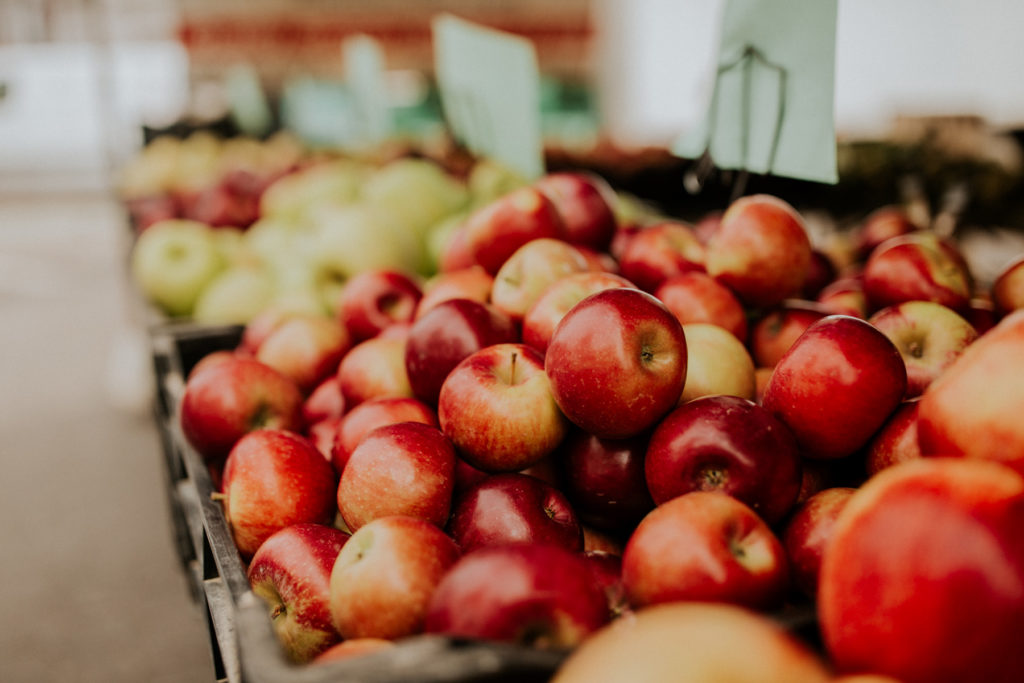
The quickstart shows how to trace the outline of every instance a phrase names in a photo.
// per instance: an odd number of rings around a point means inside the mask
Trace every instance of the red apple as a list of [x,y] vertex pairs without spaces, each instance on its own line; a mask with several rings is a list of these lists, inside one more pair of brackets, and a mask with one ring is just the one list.
[[872,672],[891,676],[905,683],[936,683],[978,681],[1008,682],[1024,680],[1024,658],[1019,629],[1024,620],[1024,549],[1019,532],[1024,526],[1024,477],[996,462],[947,458],[926,458],[896,465],[871,478],[851,497],[836,524],[822,562],[818,600],[821,628],[827,650],[840,673]]
[[238,357],[218,363],[191,377],[186,384],[180,407],[180,419],[183,432],[190,445],[208,461],[222,460],[242,436],[255,429],[266,428],[284,429],[298,432],[302,429],[301,412],[303,397],[295,382],[267,365],[252,359]]
[[750,339],[751,354],[755,363],[759,367],[773,368],[794,343],[810,325],[829,315],[828,311],[815,303],[798,300],[788,300],[777,307],[768,311],[754,323]]
[[588,432],[603,438],[625,438],[639,433],[650,427],[676,405],[684,385],[687,367],[686,341],[681,324],[662,303],[650,294],[631,288],[613,288],[590,295],[574,306],[556,327],[546,353],[544,364],[555,400],[568,419]]
[[330,606],[334,623],[343,637],[395,639],[420,633],[424,627],[424,621],[430,601],[440,582],[459,557],[459,551],[454,542],[436,526],[420,519],[401,516],[390,516],[376,519],[354,533],[337,558],[330,579]]
[[947,242],[930,232],[919,231],[888,240],[877,247],[871,254],[864,267],[864,290],[871,308],[875,310],[906,301],[919,300],[937,302],[959,312],[968,306],[972,291],[972,278],[962,256]]
[[223,361],[229,361],[244,354],[237,350],[222,350],[224,349],[210,352],[201,357],[189,371],[186,377],[186,381],[191,380],[193,376],[211,366],[218,364]]
[[690,323],[683,325],[687,348],[688,363],[687,374],[679,403],[684,403],[707,395],[728,395],[752,400],[756,394],[755,364],[743,343],[726,329],[709,323]]
[[441,387],[450,372],[469,355],[485,347],[502,343],[518,342],[518,331],[512,319],[488,304],[468,299],[451,299],[437,304],[433,309],[414,322],[410,329],[405,351],[406,372],[414,395],[429,405],[437,405]]
[[1024,312],[1013,312],[968,347],[956,362],[931,384],[922,396],[918,416],[918,437],[922,455],[944,455],[991,459],[1003,462],[1024,473],[1024,424],[1020,409],[1024,401]]
[[914,224],[906,210],[898,206],[883,206],[871,212],[857,229],[855,241],[857,252],[862,258],[867,257],[876,247],[889,239],[907,234],[918,230],[918,226]]
[[887,336],[896,346],[904,360],[908,377],[907,396],[912,397],[919,395],[959,357],[963,352],[978,336],[974,328],[961,316],[944,305],[928,301],[907,301],[877,311],[868,321]]
[[1001,315],[1006,315],[1013,311],[1024,307],[1024,253],[1016,257],[999,272],[991,287],[991,296],[997,312]]
[[608,248],[609,253],[617,262],[621,259],[629,242],[637,234],[644,228],[644,224],[634,221],[620,222],[616,231]]
[[747,315],[738,299],[729,289],[703,272],[691,271],[667,279],[653,292],[683,324],[696,323],[708,323],[717,325],[731,332],[742,342],[746,342],[748,330]]
[[413,394],[406,369],[405,358],[406,339],[404,334],[398,338],[381,335],[357,344],[345,355],[338,366],[337,375],[345,404],[350,409],[362,402],[373,398],[390,397],[412,397]]
[[525,314],[522,321],[522,342],[545,353],[555,328],[568,311],[577,303],[591,294],[615,287],[633,287],[632,283],[620,276],[609,272],[587,271],[564,276],[547,287]]
[[465,554],[482,547],[514,543],[543,543],[556,545],[574,551],[582,551],[582,533],[580,524],[573,509],[564,494],[553,486],[537,478],[519,473],[490,475],[462,494],[454,506],[448,528],[451,535]]
[[305,435],[325,458],[329,463],[332,459],[332,454],[335,441],[343,419],[342,417],[327,417],[308,425]]
[[803,593],[813,599],[817,594],[821,563],[826,545],[832,537],[837,518],[856,489],[848,487],[836,487],[821,490],[811,496],[796,508],[787,523],[781,537],[789,562],[793,581]]
[[694,232],[702,244],[706,245],[710,242],[711,238],[718,230],[721,224],[722,216],[724,212],[719,210],[715,210],[704,214],[694,225]]
[[619,267],[621,275],[647,292],[654,292],[666,279],[689,271],[704,271],[705,249],[689,225],[676,221],[664,221],[643,228],[631,238],[619,260]]
[[331,451],[331,461],[338,475],[342,473],[351,454],[367,434],[378,427],[403,422],[418,422],[436,427],[438,423],[436,412],[428,405],[412,397],[383,397],[370,399],[361,403],[344,415],[338,427]]
[[720,226],[707,244],[707,273],[731,289],[746,305],[758,307],[773,306],[799,293],[807,277],[811,259],[811,246],[802,217],[792,206],[778,198],[766,195],[751,195],[733,202],[723,215]]
[[813,300],[821,293],[824,288],[836,279],[838,271],[831,259],[826,253],[818,249],[812,248],[808,273],[800,291],[800,296],[805,299]]
[[261,429],[244,435],[230,452],[224,466],[221,498],[225,515],[237,547],[243,558],[251,558],[263,542],[280,529],[300,523],[331,524],[336,514],[336,486],[333,470],[323,456],[309,440],[297,434],[280,430]]
[[649,607],[618,619],[594,634],[572,652],[555,674],[552,683],[592,683],[596,681],[642,681],[649,683],[687,682],[694,683],[829,683],[833,680],[826,667],[808,646],[774,620],[742,608],[724,604],[674,603]]
[[647,486],[655,503],[660,504],[692,491],[718,491],[732,496],[748,505],[770,525],[779,522],[794,506],[801,487],[801,464],[796,442],[789,429],[764,408],[748,400],[731,396],[709,396],[681,405],[663,419],[652,434],[644,462]]
[[845,276],[837,279],[827,285],[818,293],[816,300],[822,309],[831,314],[848,315],[864,319],[868,318],[869,310],[868,302],[864,290],[864,284],[862,278],[854,276]]
[[711,491],[696,491],[672,499],[658,506],[641,521],[627,543],[623,556],[623,582],[631,605],[637,608],[666,602],[687,601],[726,602],[765,610],[780,604],[788,587],[788,570],[783,547],[766,523],[750,508],[731,496]]
[[564,482],[564,492],[583,522],[603,530],[621,531],[631,530],[654,505],[648,490],[644,472],[644,458],[649,437],[646,433],[623,439],[602,439],[577,428],[573,428],[558,451]]
[[304,424],[311,425],[322,420],[341,417],[345,411],[344,401],[336,374],[332,374],[321,382],[309,395],[303,403],[301,411]]
[[906,392],[907,376],[902,358],[893,343],[881,332],[865,321],[847,316],[829,316],[811,324],[776,365],[765,389],[763,405],[791,429],[805,456],[824,459],[840,458],[849,455],[864,445],[900,403]]
[[621,576],[622,555],[598,550],[584,551],[583,556],[589,566],[594,581],[605,593],[610,619],[615,619],[632,612],[627,600]]
[[579,250],[567,242],[552,238],[539,238],[525,244],[508,257],[495,276],[491,294],[491,302],[494,307],[516,321],[521,321],[526,312],[549,286],[566,275],[589,271],[589,263]]
[[922,457],[918,442],[917,425],[918,419],[919,399],[915,398],[904,402],[896,409],[871,439],[866,447],[866,467],[869,477],[886,468],[904,461],[916,459]]
[[565,225],[555,204],[538,189],[531,187],[521,187],[495,200],[472,213],[466,220],[461,228],[467,254],[471,259],[471,263],[479,264],[490,274],[496,274],[501,266],[515,251],[528,242],[538,238],[548,238],[565,239]]
[[618,227],[613,208],[616,193],[604,179],[594,174],[581,172],[560,172],[548,174],[534,182],[534,186],[548,196],[554,203],[565,225],[565,238],[568,242],[586,246],[598,251],[606,251]]
[[348,333],[337,321],[324,316],[312,314],[295,314],[280,324],[267,335],[256,352],[256,359],[290,377],[304,394],[308,394],[325,379],[336,372],[340,361],[351,345]]
[[419,284],[402,272],[385,269],[371,269],[354,275],[344,283],[339,297],[338,308],[339,319],[348,331],[353,341],[357,342],[377,336],[384,328],[393,323],[412,320],[422,294]]
[[245,324],[237,351],[246,355],[255,356],[259,348],[270,333],[284,322],[297,314],[295,311],[276,306],[269,306],[254,316]]
[[1000,317],[991,298],[984,295],[979,295],[972,297],[967,308],[964,312],[964,317],[975,329],[978,334],[983,334],[996,325]]
[[413,319],[417,320],[439,303],[452,299],[469,299],[483,303],[488,303],[494,277],[480,266],[474,265],[463,269],[446,272],[440,272],[426,282],[423,288],[423,295],[418,304]]
[[349,535],[333,527],[315,524],[295,524],[273,534],[258,549],[248,567],[247,576],[253,592],[267,603],[273,628],[289,659],[297,663],[308,662],[339,641],[340,637],[332,621],[330,609],[330,575],[336,560]]
[[582,555],[557,546],[538,544],[518,544],[483,548],[463,556],[441,581],[432,597],[425,624],[425,632],[495,641],[511,642],[545,648],[571,648],[607,622],[608,612],[604,592],[593,579],[591,571]]
[[496,344],[482,349],[470,355],[451,371],[441,387],[438,403],[438,415],[441,428],[457,447],[461,456],[474,467],[490,472],[509,472],[521,470],[539,461],[554,450],[565,436],[568,426],[553,397],[551,385],[544,369],[544,357],[536,350],[521,344]]
[[363,637],[346,640],[332,646],[320,654],[312,661],[316,664],[349,659],[391,648],[398,644],[394,641],[382,638]]
[[441,527],[447,522],[451,511],[454,482],[455,452],[451,443],[436,427],[416,422],[404,422],[378,427],[366,435],[352,452],[342,472],[337,492],[337,506],[348,529],[355,531],[377,518],[395,515],[403,515],[421,519]]
[[439,258],[438,269],[443,273],[464,270],[473,267],[482,267],[476,262],[474,254],[470,251],[468,226],[464,223],[456,226],[444,242]]

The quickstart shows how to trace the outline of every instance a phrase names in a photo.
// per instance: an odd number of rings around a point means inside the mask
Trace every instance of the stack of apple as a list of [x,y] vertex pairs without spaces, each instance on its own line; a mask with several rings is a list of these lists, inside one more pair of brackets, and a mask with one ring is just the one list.
[[[617,220],[606,184],[584,173],[557,173],[504,194],[452,224],[441,247],[439,273],[428,279],[394,269],[369,269],[345,280],[333,317],[268,309],[246,326],[239,348],[207,355],[190,373],[179,411],[183,433],[215,473],[225,514],[255,592],[265,598],[284,649],[295,662],[321,661],[389,647],[421,632],[573,650],[558,676],[562,680],[814,681],[825,680],[929,681],[1024,680],[1024,535],[1024,316],[1023,261],[1011,266],[989,290],[992,306],[976,304],[980,290],[954,244],[906,222],[873,216],[859,232],[861,252],[842,268],[814,249],[798,211],[776,197],[748,196],[697,225],[664,218],[636,225]],[[770,618],[801,605],[814,609],[824,646],[816,652]]]

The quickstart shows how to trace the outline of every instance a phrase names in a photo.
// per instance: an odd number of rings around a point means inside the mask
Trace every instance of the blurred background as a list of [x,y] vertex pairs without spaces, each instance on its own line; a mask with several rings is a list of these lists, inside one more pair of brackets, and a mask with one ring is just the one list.
[[[149,409],[151,367],[144,332],[150,318],[129,280],[127,264],[138,200],[146,198],[146,177],[124,173],[154,140],[192,141],[194,147],[241,135],[266,141],[283,132],[302,145],[329,148],[354,144],[353,97],[347,86],[343,41],[362,34],[376,39],[383,56],[383,92],[394,121],[388,144],[412,146],[454,163],[434,83],[430,20],[441,11],[525,36],[535,44],[542,74],[542,121],[548,167],[584,167],[603,173],[617,186],[686,217],[723,204],[733,180],[725,173],[699,197],[685,192],[682,180],[694,161],[667,153],[673,140],[697,124],[708,107],[722,0],[214,0],[0,0],[0,413],[2,577],[0,596],[8,617],[0,628],[0,681],[199,681],[213,678],[205,624],[174,556],[155,431]],[[1024,19],[1024,5],[1013,0],[907,0],[839,2],[834,99],[840,180],[836,186],[754,177],[749,189],[775,192],[837,223],[856,221],[870,209],[892,202],[922,202],[933,215],[954,214],[982,280],[1021,249],[1021,147],[1024,124],[1024,55],[1016,35]],[[198,163],[190,180],[198,185],[204,168]]]

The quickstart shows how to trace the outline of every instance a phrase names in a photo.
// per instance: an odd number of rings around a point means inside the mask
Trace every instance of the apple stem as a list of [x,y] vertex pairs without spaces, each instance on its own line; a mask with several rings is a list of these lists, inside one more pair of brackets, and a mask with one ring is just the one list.
[[273,620],[285,613],[286,609],[284,604],[276,604],[271,612],[270,617]]
[[514,385],[516,382],[516,364],[518,353],[517,351],[513,351],[511,355],[510,380],[510,384]]
[[216,492],[211,492],[210,497],[211,501],[216,501],[218,502],[226,499],[228,497],[224,493],[215,491]]

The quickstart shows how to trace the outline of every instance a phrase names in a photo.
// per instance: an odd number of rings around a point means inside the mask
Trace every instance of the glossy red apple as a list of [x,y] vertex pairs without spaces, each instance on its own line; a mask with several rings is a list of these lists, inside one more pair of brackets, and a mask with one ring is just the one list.
[[648,292],[654,292],[666,279],[687,272],[704,270],[705,248],[697,238],[690,225],[676,221],[663,221],[643,228],[630,239],[618,261],[620,274],[640,288]]
[[555,674],[552,683],[592,683],[596,681],[641,681],[648,683],[692,682],[716,683],[831,683],[833,679],[825,664],[807,645],[772,619],[734,605],[687,602],[652,606],[616,620],[593,635],[572,652]]
[[866,452],[866,469],[869,476],[898,463],[922,457],[918,441],[917,427],[919,399],[915,398],[904,402],[896,409],[871,439],[865,448]]
[[514,252],[503,264],[495,276],[491,294],[491,304],[497,309],[517,321],[521,321],[526,312],[549,286],[563,277],[572,273],[589,272],[590,268],[588,261],[577,248],[562,240],[550,238],[539,238],[525,244]]
[[683,324],[696,323],[708,323],[717,325],[731,332],[742,342],[746,342],[748,330],[747,315],[738,299],[729,289],[705,273],[697,271],[692,271],[668,278],[654,291],[655,296],[664,303]]
[[574,306],[557,326],[547,349],[544,364],[555,400],[568,419],[586,431],[602,438],[624,438],[640,433],[651,426],[677,404],[687,371],[686,341],[681,324],[662,303],[650,294],[631,288],[613,288],[590,295]]
[[225,515],[237,547],[243,558],[250,559],[263,542],[277,531],[297,523],[331,524],[336,514],[336,486],[333,470],[323,456],[309,440],[299,435],[281,430],[262,429],[246,434],[232,449],[224,465],[221,498]]
[[303,403],[301,411],[304,424],[311,425],[322,420],[341,417],[345,411],[344,401],[336,374],[332,374],[325,379],[308,395]]
[[1024,313],[1018,311],[1010,314],[966,349],[957,361],[932,383],[922,396],[918,416],[918,438],[922,455],[942,455],[999,460],[1024,473],[1024,424],[1020,409],[1024,402]]
[[414,316],[414,320],[418,320],[437,304],[452,299],[469,299],[483,303],[488,303],[494,277],[480,266],[474,265],[463,269],[438,273],[424,284],[422,297],[417,306]]
[[337,558],[330,579],[330,604],[333,621],[342,636],[349,639],[366,638],[395,639],[421,633],[430,601],[440,582],[459,557],[459,550],[452,539],[434,525],[420,519],[401,516],[390,516],[376,519],[354,533]]
[[329,463],[332,459],[332,454],[335,441],[342,422],[343,417],[328,417],[312,423],[308,425],[305,434],[308,439],[312,442],[317,449],[325,458]]
[[1024,308],[1024,255],[1019,255],[1001,269],[991,287],[991,297],[997,312],[1004,316],[1017,309]]
[[608,612],[604,592],[594,580],[590,568],[581,554],[557,546],[538,544],[518,544],[483,548],[465,555],[452,567],[434,592],[426,618],[425,631],[444,635],[514,643],[544,648],[571,648],[607,622]]
[[647,486],[655,503],[660,504],[692,491],[717,491],[733,496],[750,507],[770,525],[779,522],[794,506],[801,487],[801,463],[796,441],[788,428],[764,408],[748,400],[731,396],[709,396],[681,405],[663,419],[652,434],[644,462]]
[[918,227],[911,219],[908,213],[902,206],[883,206],[871,212],[856,230],[855,244],[858,254],[863,258],[867,257],[876,247],[889,239],[917,231]]
[[565,495],[553,486],[537,478],[519,473],[509,473],[488,476],[461,495],[454,505],[448,531],[465,554],[482,547],[514,543],[547,543],[575,551],[582,551],[582,532],[577,516]]
[[906,683],[937,683],[979,681],[1015,682],[1024,678],[1024,649],[1019,647],[1019,625],[1024,622],[1024,549],[1019,532],[1024,525],[1024,477],[996,462],[947,458],[925,458],[890,467],[869,480],[851,497],[837,522],[823,558],[818,599],[821,628],[826,648],[838,671],[847,673],[870,672],[888,675]]
[[239,439],[250,431],[262,428],[284,429],[297,432],[302,430],[301,411],[303,396],[295,382],[267,365],[249,358],[235,357],[213,365],[203,372],[194,374],[186,384],[180,407],[180,419],[183,432],[190,445],[208,461],[218,461],[224,458]]
[[972,279],[966,263],[956,249],[933,233],[923,230],[887,240],[872,252],[865,265],[863,274],[864,290],[870,307],[875,310],[906,301],[920,300],[937,302],[959,312],[966,308],[972,295]]
[[725,602],[760,609],[767,609],[782,604],[789,582],[786,556],[781,543],[768,526],[754,511],[738,500],[721,492],[698,491],[676,497],[658,506],[641,521],[627,543],[623,556],[623,581],[630,604],[636,608],[668,602],[687,601]]
[[451,371],[441,387],[438,403],[438,415],[441,428],[457,447],[461,456],[474,467],[490,472],[511,472],[521,470],[539,461],[552,452],[564,438],[568,425],[553,396],[551,384],[544,370],[544,357],[536,350],[521,344],[495,344],[473,353]]
[[441,527],[445,525],[451,512],[454,484],[455,448],[438,428],[417,422],[402,422],[379,427],[368,433],[353,450],[342,472],[337,492],[337,506],[348,529],[355,531],[377,518],[395,515],[415,517]]
[[436,412],[423,402],[411,397],[384,397],[370,399],[361,403],[343,416],[339,424],[331,451],[331,460],[336,472],[340,475],[353,451],[367,434],[378,427],[403,422],[418,422],[436,427],[438,423]]
[[822,489],[804,501],[794,510],[785,527],[781,537],[789,562],[793,582],[807,596],[814,599],[817,593],[822,558],[826,545],[832,537],[837,518],[856,489],[848,487]]
[[528,242],[538,238],[565,239],[566,228],[555,204],[541,191],[532,187],[521,187],[495,200],[472,213],[461,227],[466,253],[471,258],[471,264],[480,264],[489,274],[496,274],[502,265],[515,251]]
[[485,347],[502,343],[516,343],[519,338],[517,327],[511,318],[488,304],[468,299],[452,299],[440,303],[412,324],[405,348],[405,368],[414,396],[430,405],[437,405],[441,387],[450,372],[469,355]]
[[381,335],[356,344],[342,359],[337,370],[337,376],[345,403],[349,410],[366,400],[384,397],[412,397],[413,393],[406,370],[405,357],[406,340],[404,334],[397,338]]
[[842,458],[861,448],[898,406],[906,393],[907,379],[905,366],[898,350],[884,334],[865,321],[847,316],[829,316],[812,324],[776,365],[765,389],[762,404],[791,429],[804,456],[823,459]]
[[583,522],[599,529],[615,531],[631,530],[654,505],[648,490],[644,472],[644,461],[649,435],[645,433],[624,439],[602,439],[577,428],[573,428],[557,452],[564,482],[563,489],[574,509]]
[[310,393],[324,380],[336,372],[341,359],[352,345],[347,331],[336,321],[325,316],[310,314],[295,314],[279,324],[266,336],[256,352],[256,359],[292,379],[304,394]]
[[799,300],[789,300],[768,311],[754,323],[749,343],[752,357],[758,367],[773,368],[794,343],[810,325],[829,315],[828,311],[816,303]]
[[746,305],[758,307],[773,306],[798,294],[807,278],[811,259],[811,246],[803,219],[793,207],[779,198],[767,195],[751,195],[733,202],[722,216],[721,224],[708,243],[706,265],[708,274],[731,289]]
[[405,273],[386,269],[371,269],[354,275],[344,283],[339,298],[337,315],[355,343],[377,336],[384,328],[393,323],[412,320],[417,306],[422,296],[420,285]]
[[823,288],[818,294],[815,300],[821,308],[830,314],[845,315],[866,319],[869,314],[869,307],[862,278],[845,276],[838,278]]
[[332,621],[330,609],[330,576],[336,560],[349,535],[333,527],[315,524],[297,524],[285,528],[270,536],[255,553],[248,567],[247,576],[253,592],[267,603],[270,619],[276,634],[288,658],[295,663],[308,662],[339,641],[340,637]]
[[533,184],[553,201],[565,225],[565,238],[568,242],[586,246],[598,251],[606,251],[617,228],[617,221],[612,207],[615,202],[615,192],[602,177],[591,173],[566,171],[546,174]]
[[546,288],[524,315],[522,322],[522,342],[544,353],[555,328],[568,311],[577,303],[591,294],[615,287],[634,287],[632,283],[620,276],[613,273],[596,271],[588,271],[564,276]]
[[908,301],[881,309],[871,316],[868,321],[887,336],[897,347],[906,365],[908,382],[907,397],[918,396],[957,359],[978,336],[974,328],[961,316],[948,307],[929,301]]

